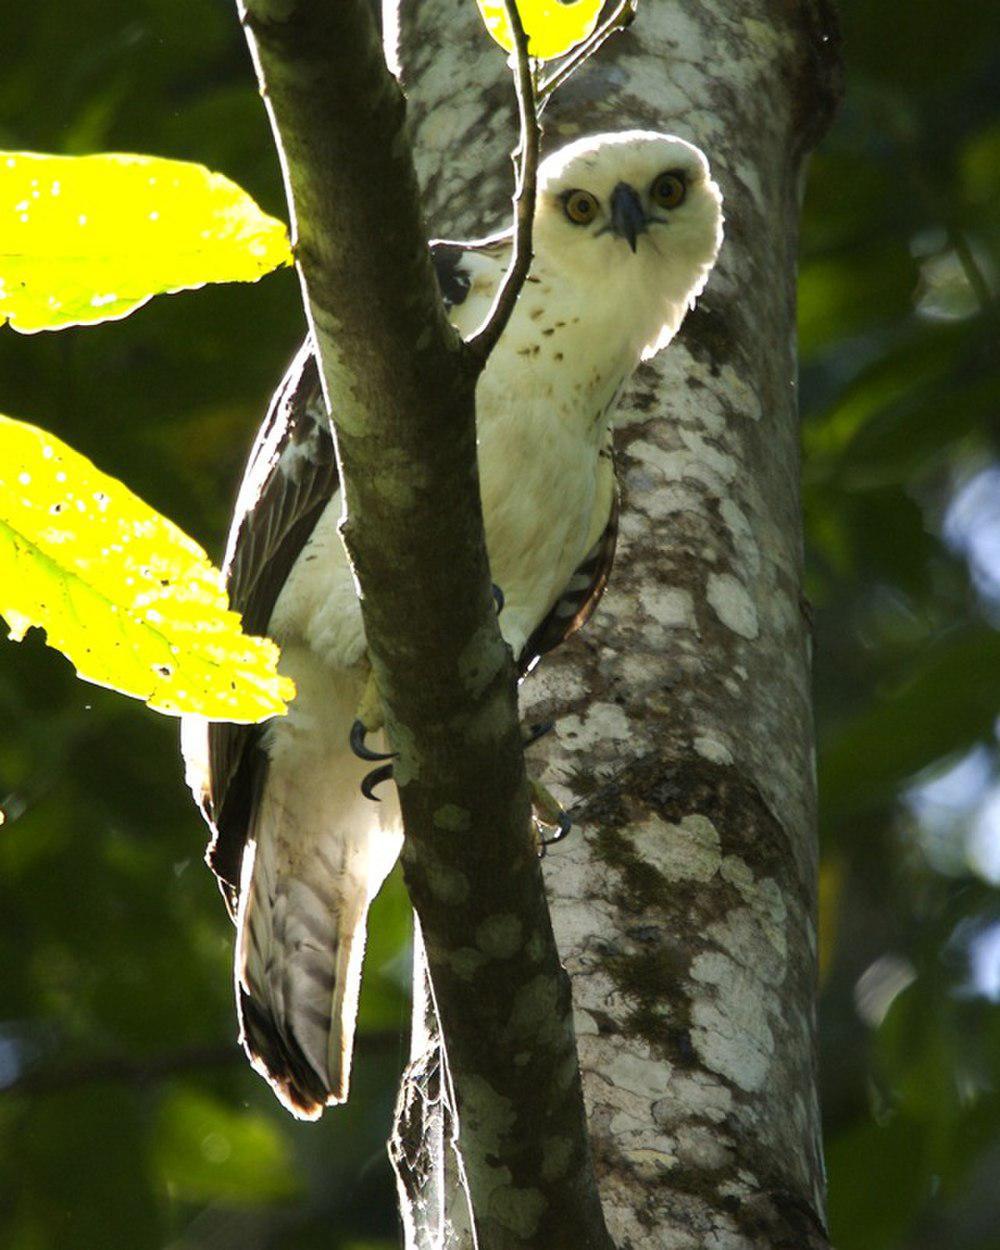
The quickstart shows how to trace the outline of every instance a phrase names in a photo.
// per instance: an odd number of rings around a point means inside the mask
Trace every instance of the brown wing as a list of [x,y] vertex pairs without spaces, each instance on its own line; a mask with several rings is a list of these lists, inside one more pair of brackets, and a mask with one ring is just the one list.
[[527,641],[518,660],[519,676],[523,677],[532,670],[543,656],[566,640],[589,620],[603,596],[613,564],[618,532],[619,506],[617,487],[611,491],[611,505],[606,525],[599,537],[576,570],[563,592]]
[[[339,490],[338,472],[315,358],[308,338],[292,363],[274,397],[254,445],[238,497],[223,567],[232,606],[241,613],[247,632],[265,634],[279,593],[322,512]],[[263,727],[218,723],[208,726],[208,792],[202,796],[202,809],[213,831],[207,854],[209,864],[218,876],[231,910],[236,908],[244,843],[267,768],[262,745]],[[469,252],[501,253],[510,240],[500,237],[472,245],[442,241],[432,243],[432,258],[444,303],[449,309],[464,302],[472,283],[462,261]]]
[[[252,451],[237,503],[223,567],[232,606],[242,614],[245,630],[255,634],[266,633],[274,605],[290,571],[319,518],[339,488],[337,469],[315,358],[308,341],[301,348],[274,397]],[[217,722],[208,727],[209,786],[205,813],[214,829],[207,857],[234,904],[248,822],[260,788],[266,762],[260,745],[263,727]]]

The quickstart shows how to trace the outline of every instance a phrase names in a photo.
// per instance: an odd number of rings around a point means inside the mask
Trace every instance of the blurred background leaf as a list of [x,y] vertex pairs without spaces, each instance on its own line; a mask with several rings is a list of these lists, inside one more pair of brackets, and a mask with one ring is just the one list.
[[[406,1056],[408,910],[398,881],[376,903],[351,1106],[315,1126],[292,1122],[236,1047],[231,965],[232,927],[202,856],[206,834],[184,786],[174,723],[75,679],[70,666],[30,636],[0,662],[0,1093],[0,1244],[13,1250],[242,1250],[363,1246],[373,1250],[397,1244],[394,1186],[384,1152],[398,1072]],[[305,330],[295,276],[285,270],[254,286],[217,286],[156,301],[125,321],[28,337],[0,332],[0,406],[49,428],[135,490],[218,556],[255,426]],[[70,7],[15,7],[3,15],[4,47],[17,50],[0,77],[0,148],[74,153],[139,150],[206,164],[235,180],[274,216],[286,217],[280,173],[232,3],[190,0],[181,19],[171,0],[82,0]]]
[[840,1250],[992,1250],[1000,1245],[1000,1193],[985,1180],[1000,1161],[1000,770],[996,754],[1000,700],[1000,394],[1000,122],[1000,9],[965,0],[890,6],[871,0],[842,0],[849,91],[839,119],[812,162],[803,223],[801,269],[801,373],[808,594],[814,605],[824,881],[834,871],[840,888],[826,899],[821,1058],[833,1238]]
[[[975,0],[841,0],[848,55],[848,96],[838,121],[812,162],[803,223],[800,290],[807,592],[814,606],[823,847],[822,1080],[834,1239],[839,1250],[993,1250],[1000,1248],[1000,774],[995,725],[1000,703],[1000,398],[997,293],[1000,247],[1000,7]],[[29,638],[0,671],[0,968],[0,1243],[15,1250],[332,1250],[379,1250],[397,1241],[393,1192],[382,1149],[404,1049],[407,917],[398,879],[376,904],[352,1102],[315,1126],[292,1123],[233,1047],[229,926],[202,857],[203,834],[180,778],[173,727],[139,708],[75,682],[67,667]],[[279,273],[260,286],[208,289],[156,302],[126,322],[26,340],[0,334],[0,409],[30,415],[114,473],[218,554],[252,431],[304,328],[293,274]],[[270,214],[284,215],[278,171],[232,6],[219,0],[190,0],[181,23],[170,0],[81,0],[73,6],[14,6],[4,15],[6,44],[19,50],[0,77],[0,147],[57,151],[138,150],[202,162],[238,181]],[[241,1152],[256,1133],[274,1166],[260,1183]]]

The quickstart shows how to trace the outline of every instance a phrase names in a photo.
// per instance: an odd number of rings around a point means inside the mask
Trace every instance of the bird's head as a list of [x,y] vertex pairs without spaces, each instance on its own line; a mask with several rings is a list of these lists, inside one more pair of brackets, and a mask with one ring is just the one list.
[[647,130],[587,136],[549,155],[539,166],[534,245],[539,264],[589,287],[613,309],[621,307],[641,329],[641,356],[648,359],[671,339],[687,309],[704,287],[722,241],[722,195],[711,177],[707,160],[697,147],[677,137]]

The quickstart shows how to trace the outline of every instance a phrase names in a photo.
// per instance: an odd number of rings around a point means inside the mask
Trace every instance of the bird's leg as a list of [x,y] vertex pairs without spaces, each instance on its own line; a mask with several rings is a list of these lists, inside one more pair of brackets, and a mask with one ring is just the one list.
[[[547,847],[565,838],[572,828],[572,821],[548,789],[536,780],[531,780],[532,814],[537,842],[538,857],[544,857]],[[547,838],[543,836],[543,829],[555,829],[554,833]]]
[[[531,780],[532,812],[539,857],[544,857],[547,846],[561,840],[568,834],[572,826],[571,820],[548,790],[539,781]],[[550,732],[554,726],[553,720],[528,725],[522,744],[525,750]],[[542,836],[543,827],[552,828],[556,830],[553,836],[546,838]]]
[[372,751],[365,745],[365,737],[370,733],[376,732],[385,726],[381,702],[373,672],[369,672],[353,724],[350,731],[349,740],[352,752],[362,760],[376,762],[395,758],[396,752],[380,753]]

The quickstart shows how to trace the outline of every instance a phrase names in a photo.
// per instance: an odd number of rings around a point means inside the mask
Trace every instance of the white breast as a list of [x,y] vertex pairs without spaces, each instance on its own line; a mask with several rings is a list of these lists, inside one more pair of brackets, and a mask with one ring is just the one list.
[[361,660],[365,652],[365,640],[359,601],[352,571],[338,531],[341,509],[341,496],[339,490],[323,512],[309,539],[292,568],[276,602],[268,632],[283,646],[290,643],[303,643],[331,668],[350,668]]
[[[614,316],[612,308],[588,308],[586,295],[545,277],[544,270],[527,283],[510,322],[487,365],[477,391],[478,455],[486,534],[492,574],[506,599],[499,626],[515,656],[565,587],[606,518],[594,518],[595,507],[608,508],[606,493],[597,490],[599,453],[606,441],[610,415],[624,382],[637,364],[640,344],[627,334],[628,318]],[[272,616],[270,631],[280,642],[305,641],[329,666],[350,668],[364,656],[365,640],[353,576],[337,530],[341,507],[339,493],[327,508],[285,583]],[[464,336],[473,332],[486,315],[502,268],[497,262],[478,262],[485,270],[474,282],[468,299],[454,310],[453,319]]]
[[[628,340],[625,318],[614,318],[588,307],[583,294],[546,277],[536,266],[535,281],[527,283],[510,322],[481,379],[477,393],[479,466],[487,541],[493,577],[505,594],[505,607],[500,619],[502,633],[516,654],[564,589],[607,519],[608,494],[598,490],[599,455],[607,440],[610,415],[624,382],[637,364],[639,345]],[[604,509],[605,515],[595,519],[595,508]]]

